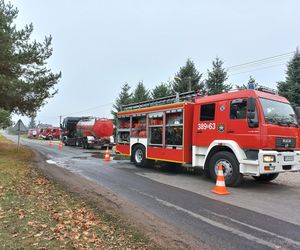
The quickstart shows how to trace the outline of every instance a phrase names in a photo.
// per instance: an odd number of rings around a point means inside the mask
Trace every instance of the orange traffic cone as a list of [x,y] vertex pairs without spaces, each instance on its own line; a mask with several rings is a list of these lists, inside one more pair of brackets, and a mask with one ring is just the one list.
[[231,193],[229,192],[228,192],[226,188],[225,183],[223,172],[223,168],[222,164],[219,164],[218,167],[218,171],[216,183],[216,187],[212,190],[211,191],[211,192],[221,195],[226,195]]
[[52,141],[52,140],[50,140],[49,145],[51,148],[53,144]]
[[111,160],[109,150],[108,146],[106,151],[104,160],[106,161],[110,161]]
[[60,140],[58,149],[61,149],[59,150],[63,149],[63,145],[61,140]]

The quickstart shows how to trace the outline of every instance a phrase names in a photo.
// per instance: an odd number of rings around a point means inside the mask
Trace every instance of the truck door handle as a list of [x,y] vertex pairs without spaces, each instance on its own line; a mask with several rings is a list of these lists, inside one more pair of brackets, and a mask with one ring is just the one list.
[[227,133],[234,133],[236,131],[232,130],[228,130]]

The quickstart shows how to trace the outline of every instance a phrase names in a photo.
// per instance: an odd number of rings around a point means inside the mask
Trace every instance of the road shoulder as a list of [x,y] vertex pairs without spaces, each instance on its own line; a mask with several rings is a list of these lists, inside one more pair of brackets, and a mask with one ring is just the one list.
[[210,249],[205,243],[198,240],[185,233],[176,227],[166,223],[161,219],[149,213],[145,210],[128,202],[109,190],[89,180],[75,174],[65,169],[52,164],[51,165],[46,163],[46,158],[38,152],[34,151],[35,154],[34,163],[36,170],[49,179],[60,185],[65,190],[78,196],[83,199],[98,210],[110,214],[114,217],[123,220],[128,225],[139,231],[151,240],[163,248],[168,249]]

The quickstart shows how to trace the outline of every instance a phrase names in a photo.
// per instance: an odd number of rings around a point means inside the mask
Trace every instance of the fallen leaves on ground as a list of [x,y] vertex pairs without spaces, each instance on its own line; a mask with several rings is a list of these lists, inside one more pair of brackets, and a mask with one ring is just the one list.
[[79,199],[68,194],[32,168],[30,161],[32,154],[28,149],[21,148],[20,153],[17,155],[11,144],[5,141],[0,137],[0,155],[1,159],[0,166],[0,236],[0,249],[30,248],[41,249],[73,249],[146,249],[153,248],[151,244],[139,235],[132,236],[136,234],[130,229],[120,224],[118,220],[112,218],[91,208]]

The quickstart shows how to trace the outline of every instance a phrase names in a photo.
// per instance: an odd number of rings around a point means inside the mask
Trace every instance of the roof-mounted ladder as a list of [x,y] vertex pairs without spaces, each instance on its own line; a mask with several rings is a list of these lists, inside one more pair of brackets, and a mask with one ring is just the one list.
[[157,106],[175,103],[180,102],[182,102],[186,100],[193,100],[199,94],[195,91],[188,91],[190,92],[179,93],[181,94],[176,93],[175,95],[171,95],[166,97],[154,99],[136,103],[125,105],[122,106],[122,111],[144,108],[148,107]]

